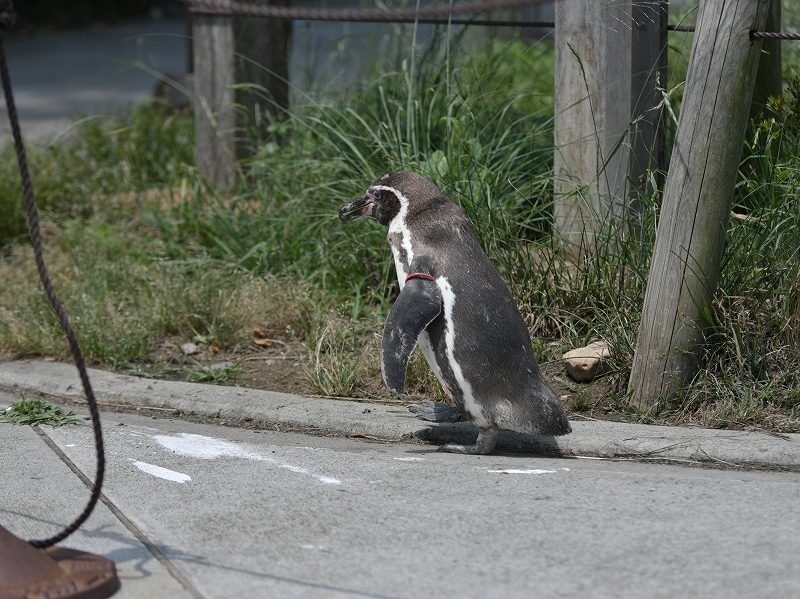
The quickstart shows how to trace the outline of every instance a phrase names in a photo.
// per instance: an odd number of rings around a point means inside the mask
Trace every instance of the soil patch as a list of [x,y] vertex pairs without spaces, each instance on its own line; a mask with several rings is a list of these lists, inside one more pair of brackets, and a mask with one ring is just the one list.
[[[399,398],[390,394],[383,383],[379,372],[369,372],[362,375],[352,393],[346,397],[318,395],[314,389],[309,374],[312,353],[302,344],[293,339],[270,339],[270,344],[243,343],[224,350],[214,346],[197,344],[197,353],[190,355],[184,354],[180,339],[164,339],[156,343],[147,361],[120,370],[124,374],[168,380],[193,381],[211,384],[234,385],[251,388],[307,396],[381,403],[394,402],[401,404],[408,403],[408,398]],[[577,383],[570,380],[562,364],[558,362],[542,366],[544,375],[561,399],[572,419],[619,421],[625,418],[612,392],[615,382],[611,376],[601,377],[590,383]],[[427,396],[411,394],[412,399],[424,400]]]

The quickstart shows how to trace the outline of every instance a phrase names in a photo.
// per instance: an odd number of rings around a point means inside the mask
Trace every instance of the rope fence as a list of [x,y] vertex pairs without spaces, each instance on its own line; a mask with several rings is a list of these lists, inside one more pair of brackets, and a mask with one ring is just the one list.
[[[501,11],[543,4],[548,0],[484,0],[427,6],[416,8],[362,9],[358,8],[330,9],[247,4],[230,0],[183,0],[192,14],[231,16],[244,16],[298,20],[338,22],[405,23],[476,26],[532,28],[551,29],[555,27],[555,22],[535,21],[451,18],[453,15],[476,14],[495,11]],[[770,39],[800,41],[800,33],[754,31],[749,33],[751,39]],[[678,32],[695,32],[695,26],[679,25],[667,25],[668,30]]]

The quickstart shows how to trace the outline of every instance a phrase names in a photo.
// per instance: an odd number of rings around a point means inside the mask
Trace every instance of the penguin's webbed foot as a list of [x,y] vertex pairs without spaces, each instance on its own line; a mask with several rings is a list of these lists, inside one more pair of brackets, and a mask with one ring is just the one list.
[[439,447],[439,451],[464,454],[473,455],[483,455],[491,452],[495,447],[498,436],[498,429],[493,427],[492,428],[480,429],[478,436],[474,445],[464,445],[452,443],[448,443]]
[[435,422],[458,422],[466,419],[459,409],[439,402],[426,400],[418,404],[413,404],[408,406],[408,410],[416,415],[415,417],[426,421]]

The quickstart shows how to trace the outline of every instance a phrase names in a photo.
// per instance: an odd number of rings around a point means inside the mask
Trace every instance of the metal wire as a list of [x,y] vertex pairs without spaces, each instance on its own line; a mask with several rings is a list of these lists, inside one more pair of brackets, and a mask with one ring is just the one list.
[[555,26],[554,22],[532,21],[504,20],[471,19],[455,18],[450,19],[434,18],[388,18],[372,19],[364,18],[357,21],[364,22],[381,23],[385,22],[398,23],[412,23],[442,25],[484,26],[493,27],[510,27],[551,29]]
[[91,496],[85,508],[78,518],[58,534],[48,539],[28,541],[33,546],[39,548],[49,547],[65,539],[81,526],[92,512],[99,498],[104,477],[105,460],[101,428],[97,403],[89,380],[81,350],[68,316],[52,285],[44,260],[39,220],[16,108],[8,69],[4,45],[5,36],[16,19],[12,0],[0,0],[0,76],[4,91],[6,104],[15,145],[30,229],[31,241],[40,278],[48,299],[61,324],[69,343],[88,402],[95,438],[97,457],[97,471]]

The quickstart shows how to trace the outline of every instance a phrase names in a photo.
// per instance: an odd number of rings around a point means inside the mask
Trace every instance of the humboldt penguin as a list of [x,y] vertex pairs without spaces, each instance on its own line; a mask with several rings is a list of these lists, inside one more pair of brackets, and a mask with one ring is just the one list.
[[388,240],[393,253],[400,291],[387,319],[382,340],[381,363],[384,382],[392,393],[404,393],[407,363],[414,346],[418,345],[443,388],[457,408],[429,401],[410,408],[421,419],[436,421],[451,421],[466,418],[478,426],[479,432],[475,445],[445,444],[439,450],[467,454],[484,454],[494,450],[499,429],[546,435],[563,435],[572,431],[560,400],[543,378],[533,353],[529,331],[508,288],[478,243],[466,213],[429,180],[413,172],[394,172],[384,176],[370,186],[364,195],[345,204],[338,215],[343,222],[365,216],[372,217],[388,228]]

